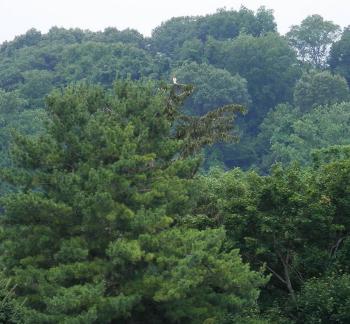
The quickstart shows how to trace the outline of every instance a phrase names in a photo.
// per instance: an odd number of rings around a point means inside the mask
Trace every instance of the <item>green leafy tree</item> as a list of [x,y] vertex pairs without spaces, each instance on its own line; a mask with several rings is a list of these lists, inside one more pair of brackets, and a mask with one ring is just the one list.
[[[266,7],[262,6],[257,9],[256,15],[256,23],[255,32],[251,32],[253,36],[262,36],[270,32],[277,32],[277,24],[276,24],[272,9],[267,9]],[[247,32],[246,28],[243,32]]]
[[[334,206],[334,217],[335,221],[339,226],[333,238],[334,256],[340,247],[341,249],[343,241],[349,239],[350,229],[350,224],[349,211],[350,201],[348,193],[350,188],[350,178],[349,174],[350,166],[350,158],[337,158],[325,165],[321,164],[317,170],[317,179],[323,195],[327,197],[327,201]],[[335,152],[339,146],[334,150],[329,150],[328,154],[336,156]],[[342,151],[349,146],[341,147],[340,145],[341,150]],[[348,250],[348,242],[345,246]]]
[[325,67],[330,47],[340,34],[340,27],[332,22],[324,20],[320,15],[311,15],[303,20],[300,25],[293,25],[290,30],[286,35],[289,42],[296,50],[300,58],[303,62],[311,64],[312,67],[319,68]]
[[[323,251],[327,251],[332,220],[332,208],[326,204],[319,203],[319,192],[313,188],[312,174],[296,166],[286,169],[276,166],[269,177],[262,177],[254,172],[244,173],[238,169],[221,174],[217,172],[207,179],[203,180],[207,189],[198,205],[203,214],[210,215],[206,222],[211,226],[217,226],[223,224],[231,241],[233,246],[239,246],[244,259],[249,261],[251,265],[258,268],[264,264],[267,270],[272,276],[266,292],[273,287],[273,294],[278,295],[281,290],[290,295],[292,300],[296,302],[296,291],[300,284],[300,278],[309,277],[326,268],[327,260]],[[309,268],[305,265],[306,255],[310,256],[310,251],[318,253],[314,260],[323,260],[320,267],[315,266],[316,262]],[[318,249],[313,249],[316,241]],[[317,241],[323,237],[323,242]]]
[[321,278],[313,278],[306,282],[301,291],[298,297],[298,323],[325,323],[348,323],[350,320],[349,312],[350,302],[350,281],[349,274],[332,274]]
[[[211,228],[223,225],[233,246],[239,246],[244,259],[249,261],[253,267],[258,267],[263,263],[268,271],[272,274],[270,282],[263,290],[260,302],[261,307],[275,314],[280,308],[285,315],[298,323],[323,323],[334,322],[347,323],[348,292],[347,275],[349,268],[350,242],[349,235],[350,231],[349,212],[350,201],[349,197],[350,179],[350,150],[348,145],[322,149],[314,155],[314,163],[312,168],[302,168],[295,164],[287,168],[276,165],[269,176],[260,176],[254,172],[243,172],[238,169],[227,172],[212,170],[209,176],[202,176],[199,183],[201,195],[197,200],[197,212],[201,217],[187,219],[188,223],[197,228]],[[291,298],[286,298],[286,291]]]
[[[215,13],[200,17],[196,25],[196,35],[203,43],[210,37],[220,40],[228,39],[237,37],[239,35],[240,27],[239,25],[240,23],[239,19],[240,15],[238,11],[228,11],[224,9],[220,9]],[[252,17],[254,17],[254,12],[252,12]]]
[[18,49],[25,47],[29,47],[37,45],[42,39],[42,35],[41,32],[33,28],[29,30],[23,35],[18,36],[11,42],[3,42],[5,43],[1,44],[1,48],[0,51],[3,52],[13,52]]
[[133,29],[128,29],[130,28],[123,30],[120,31],[115,28],[109,27],[110,28],[106,28],[103,32],[93,36],[92,39],[95,41],[102,41],[108,43],[117,43],[130,44],[136,46],[134,47],[144,48],[145,46],[145,40],[142,34],[137,31]]
[[231,41],[220,42],[213,40],[208,45],[206,52],[210,63],[220,68],[226,69],[233,74],[237,73],[248,81],[248,91],[251,96],[253,105],[247,116],[251,133],[257,133],[257,127],[270,109],[278,104],[282,102],[291,101],[292,97],[292,89],[299,75],[299,70],[296,64],[296,58],[294,53],[285,40],[277,34],[273,33],[269,33],[261,37],[255,37],[248,35],[242,35]]
[[279,161],[284,164],[288,164],[293,160],[301,161],[298,157],[297,150],[293,149],[289,144],[293,140],[294,124],[301,116],[300,110],[289,104],[280,104],[268,113],[260,126],[261,131],[258,136],[258,146],[261,148],[260,153],[261,159],[259,162],[259,168],[266,173],[268,173],[272,165]]
[[250,10],[242,6],[238,11],[222,9],[219,9],[215,14],[207,15],[198,19],[196,29],[197,37],[203,41],[206,41],[210,36],[218,40],[225,40],[235,38],[242,32],[256,37],[261,36],[269,32],[276,32],[276,24],[274,20],[273,12],[263,7],[259,8],[255,14],[253,10]]
[[143,37],[135,31],[131,30],[119,31],[113,28],[100,32],[85,31],[78,29],[68,29],[53,27],[48,33],[41,35],[32,45],[18,46],[17,39],[2,46],[0,50],[0,87],[7,91],[21,90],[31,106],[35,108],[43,108],[44,104],[43,98],[55,87],[64,86],[71,82],[84,81],[97,83],[110,87],[116,78],[125,78],[129,76],[133,79],[144,77],[159,78],[164,69],[160,70],[161,63],[156,56],[156,61],[154,65],[152,55],[146,48]]
[[183,45],[180,47],[176,53],[176,59],[181,62],[189,62],[187,61],[193,62],[200,63],[203,61],[204,57],[204,44],[199,39],[195,38],[192,39],[184,41]]
[[[232,75],[226,70],[216,68],[210,65],[191,63],[182,65],[171,73],[177,77],[178,82],[183,83],[193,84],[195,88],[193,93],[185,102],[184,107],[189,114],[196,115],[204,115],[218,106],[226,105],[232,103],[241,104],[246,107],[250,107],[251,101],[247,88],[247,84],[246,80],[238,75]],[[222,164],[228,167],[232,166],[231,161],[232,155],[236,160],[242,157],[235,154],[234,148],[238,146],[240,147],[246,144],[238,142],[239,143],[226,144],[220,143],[211,148],[207,148],[206,153],[205,168],[209,168],[215,164]],[[244,124],[243,117],[238,119],[236,124],[240,129]],[[242,131],[239,131],[240,139]]]
[[199,230],[180,225],[181,219],[193,210],[190,187],[200,162],[194,156],[203,146],[219,139],[227,139],[232,128],[232,114],[241,109],[236,106],[224,107],[200,118],[181,116],[178,108],[191,91],[191,87],[179,85],[157,89],[152,83],[118,82],[112,94],[90,87],[69,88],[63,93],[57,91],[48,98],[48,113],[50,118],[46,134],[34,140],[18,134],[13,151],[18,168],[2,172],[2,176],[16,185],[19,192],[1,199],[5,212],[2,216],[1,262],[7,274],[16,285],[16,295],[25,301],[25,314],[27,323],[58,323],[63,322],[108,323],[119,321],[134,323],[190,322],[195,323],[227,323],[255,308],[260,286],[265,281],[260,274],[250,271],[248,265],[243,264],[236,249],[227,248],[224,229]]
[[286,105],[279,105],[275,110],[270,113],[261,126],[262,130],[260,137],[265,146],[269,148],[264,154],[262,163],[267,169],[275,162],[281,162],[288,165],[292,161],[298,161],[303,164],[309,164],[313,161],[311,154],[313,150],[324,148],[335,145],[345,145],[349,144],[349,119],[350,117],[349,102],[345,102],[328,106],[318,107],[303,115],[299,109]]
[[324,106],[343,102],[349,100],[349,88],[345,79],[338,75],[333,75],[328,71],[318,72],[312,71],[308,73],[305,73],[297,83],[294,90],[294,104],[300,108],[304,112],[311,110],[314,106]]
[[213,38],[219,40],[226,40],[235,38],[241,33],[252,35],[256,37],[264,35],[270,32],[276,32],[276,25],[272,11],[261,7],[255,12],[243,7],[239,11],[233,10],[219,9],[216,13],[203,16],[181,17],[173,18],[163,23],[154,29],[151,40],[152,50],[155,52],[160,52],[172,57],[179,51],[186,41],[197,39],[204,44],[208,39]]
[[186,64],[174,70],[172,74],[176,76],[178,82],[186,84],[193,84],[195,88],[193,93],[185,103],[185,108],[190,114],[199,115],[203,115],[217,107],[233,103],[240,104],[246,107],[250,105],[250,97],[247,88],[247,81],[238,75],[233,76],[227,71],[205,64],[189,63],[191,64]]
[[252,102],[246,115],[240,120],[239,125],[241,130],[240,141],[237,145],[228,145],[222,146],[220,150],[226,167],[230,168],[239,166],[245,169],[258,165],[264,150],[268,146],[260,145],[257,136],[260,131],[259,127],[267,114],[276,104],[283,102],[292,102],[294,86],[300,75],[300,69],[298,66],[296,56],[294,52],[283,38],[277,34],[273,33],[267,33],[260,37],[255,37],[243,34],[233,40],[223,41],[219,41],[212,38],[208,39],[204,51],[206,57],[209,63],[219,68],[228,70],[233,75],[238,74],[242,77],[247,80],[247,88]]
[[72,29],[67,29],[54,26],[55,27],[51,27],[48,33],[43,35],[42,44],[45,46],[54,44],[62,46],[67,45],[79,43],[81,43],[87,39],[92,33],[78,28]]
[[159,26],[154,29],[152,33],[151,44],[153,52],[160,52],[165,54],[169,56],[173,55],[177,49],[181,47],[185,41],[194,38],[195,34],[194,31],[194,27],[195,17],[176,17],[164,22]]
[[344,30],[340,39],[332,45],[329,57],[329,65],[332,70],[336,73],[338,73],[344,77],[345,77],[350,85],[350,67],[349,69],[350,63],[350,27],[344,28]]
[[127,44],[111,44],[91,42],[81,44],[77,44],[66,47],[62,53],[62,58],[56,67],[57,73],[61,80],[60,81],[61,84],[67,84],[78,81],[86,81],[101,84],[107,86],[111,86],[114,80],[120,78],[124,79],[128,77],[134,79],[138,79],[149,76],[153,73],[153,62],[151,57],[146,51]]

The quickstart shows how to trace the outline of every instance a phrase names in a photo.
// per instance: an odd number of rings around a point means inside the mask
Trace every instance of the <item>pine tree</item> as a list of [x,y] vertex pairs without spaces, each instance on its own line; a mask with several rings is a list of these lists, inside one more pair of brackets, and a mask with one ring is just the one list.
[[[46,134],[34,140],[18,135],[12,152],[17,168],[2,172],[2,177],[17,187],[18,191],[1,199],[5,211],[1,218],[2,234],[0,244],[1,264],[5,273],[16,285],[16,296],[25,302],[25,315],[27,323],[204,323],[223,323],[255,307],[259,287],[264,281],[260,274],[250,271],[248,266],[242,263],[237,250],[225,251],[225,232],[221,229],[201,231],[180,226],[181,218],[192,211],[190,187],[200,162],[196,155],[202,145],[211,143],[208,134],[216,139],[226,139],[232,128],[232,113],[242,108],[234,106],[223,108],[204,118],[206,132],[200,119],[185,125],[180,108],[183,101],[192,90],[187,87],[164,86],[157,89],[153,83],[124,81],[116,84],[113,94],[99,88],[87,86],[70,87],[63,91],[55,91],[47,100],[49,120]],[[214,115],[222,122],[220,127],[217,121],[208,121]]]

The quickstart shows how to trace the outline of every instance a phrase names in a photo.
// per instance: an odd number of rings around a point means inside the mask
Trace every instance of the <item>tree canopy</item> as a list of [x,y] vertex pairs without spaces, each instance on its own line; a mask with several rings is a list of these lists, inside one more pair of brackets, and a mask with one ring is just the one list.
[[303,62],[308,63],[313,67],[318,68],[324,67],[327,61],[329,49],[330,47],[340,34],[340,27],[332,22],[324,20],[322,16],[318,15],[311,15],[303,20],[300,25],[293,25],[286,36],[290,43],[297,51],[300,58]]
[[272,10],[262,7],[255,11],[242,7],[238,10],[220,9],[209,15],[176,17],[165,21],[147,38],[134,29],[117,30],[114,26],[98,31],[53,27],[46,33],[33,29],[0,46],[0,323],[149,323],[260,324],[349,323],[350,223],[350,165],[349,28],[341,30],[337,24],[318,15],[308,16],[285,35],[278,33]]

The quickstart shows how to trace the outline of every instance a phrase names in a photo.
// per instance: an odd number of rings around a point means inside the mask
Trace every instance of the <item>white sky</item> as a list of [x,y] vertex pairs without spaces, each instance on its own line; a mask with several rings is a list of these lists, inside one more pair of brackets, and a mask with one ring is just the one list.
[[296,0],[292,1],[278,0],[145,0],[0,0],[0,43],[6,40],[12,40],[14,36],[22,34],[33,27],[45,33],[53,26],[69,28],[76,27],[95,31],[102,30],[106,27],[115,27],[119,29],[132,28],[136,29],[145,35],[150,35],[152,29],[157,26],[163,21],[175,16],[198,15],[215,12],[217,8],[239,9],[241,5],[254,10],[264,4],[268,9],[273,9],[279,32],[284,34],[292,24],[298,24],[309,14],[319,14],[328,20],[332,20],[343,27],[350,24],[350,0]]

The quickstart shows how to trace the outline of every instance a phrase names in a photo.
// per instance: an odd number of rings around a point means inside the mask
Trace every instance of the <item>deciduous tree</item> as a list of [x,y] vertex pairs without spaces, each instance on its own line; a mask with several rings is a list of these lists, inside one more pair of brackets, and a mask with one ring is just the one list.
[[324,20],[320,15],[311,15],[303,20],[300,25],[293,25],[290,30],[286,35],[289,42],[296,50],[300,58],[303,62],[311,64],[312,67],[319,68],[325,67],[327,60],[330,47],[340,34],[340,27],[332,22]]

